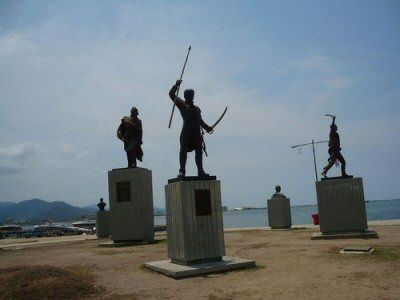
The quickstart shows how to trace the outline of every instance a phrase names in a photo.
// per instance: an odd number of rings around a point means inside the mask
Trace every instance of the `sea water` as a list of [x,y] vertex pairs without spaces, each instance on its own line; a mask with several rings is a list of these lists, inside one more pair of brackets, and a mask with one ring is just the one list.
[[[228,211],[223,213],[224,228],[255,227],[264,227],[268,226],[268,214],[267,209],[254,209],[252,210]],[[367,217],[368,221],[383,220],[396,220],[400,219],[400,199],[394,200],[379,200],[366,202]],[[317,205],[306,205],[302,206],[291,206],[292,225],[312,224],[311,214],[317,213],[318,211]],[[165,216],[155,216],[155,225],[166,225],[166,220]]]

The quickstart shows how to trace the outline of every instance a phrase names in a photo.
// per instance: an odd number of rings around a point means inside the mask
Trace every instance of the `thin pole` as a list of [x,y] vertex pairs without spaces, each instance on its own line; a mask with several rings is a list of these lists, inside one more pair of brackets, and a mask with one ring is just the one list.
[[[168,126],[169,130],[171,128],[172,120],[173,117],[176,104],[176,97],[178,97],[180,88],[180,85],[177,89],[175,96],[174,103],[172,109]],[[182,80],[186,65],[188,60],[189,54],[191,50],[191,46],[189,46],[185,61],[181,72],[180,79],[179,78],[180,82]]]
[[313,139],[311,143],[307,143],[296,145],[291,146],[291,148],[295,149],[296,148],[304,146],[312,145],[313,155],[314,164],[315,174],[316,181],[318,181],[318,175],[316,162],[315,149],[315,144],[326,143],[330,141],[319,141],[315,142]]
[[312,145],[313,155],[314,162],[315,174],[316,180],[318,183],[318,178],[317,167],[316,163],[315,148],[315,144],[313,139],[312,141]]

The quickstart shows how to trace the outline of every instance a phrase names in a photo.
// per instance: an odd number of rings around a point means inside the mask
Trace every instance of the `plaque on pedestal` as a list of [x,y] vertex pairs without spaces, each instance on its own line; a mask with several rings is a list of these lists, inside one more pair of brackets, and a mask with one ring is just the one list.
[[377,237],[376,232],[368,230],[367,219],[365,204],[362,178],[338,178],[336,179],[324,180],[316,182],[318,208],[320,223],[320,233],[312,235],[312,239],[325,238],[368,237]]
[[140,168],[124,168],[122,169],[114,169],[108,172],[110,212],[110,235],[114,243],[119,242],[152,242],[154,239],[154,220],[153,205],[152,182],[152,175],[151,170]]
[[222,214],[220,181],[214,176],[207,177],[180,177],[169,180],[169,184],[165,186],[167,222],[167,232],[168,254],[170,260],[145,263],[146,267],[173,277],[178,278],[242,268],[254,267],[256,263],[252,260],[225,257],[225,249]]
[[100,210],[96,212],[96,234],[98,238],[100,238],[109,237],[110,233],[109,228],[109,211],[104,210]]

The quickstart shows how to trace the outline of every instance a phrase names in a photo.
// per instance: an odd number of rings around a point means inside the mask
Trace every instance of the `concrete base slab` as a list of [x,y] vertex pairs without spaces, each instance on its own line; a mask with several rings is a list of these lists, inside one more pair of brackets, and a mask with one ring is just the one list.
[[253,260],[243,259],[224,256],[221,261],[217,262],[191,265],[187,266],[175,264],[168,260],[145,263],[145,267],[152,270],[177,279],[188,277],[203,275],[212,273],[223,272],[238,269],[242,269],[255,267],[255,261]]
[[148,244],[153,244],[157,242],[155,240],[151,240],[149,241],[131,241],[115,242],[111,241],[111,242],[100,243],[96,246],[101,247],[124,247],[141,245]]
[[374,248],[373,248],[369,246],[347,246],[345,247],[338,252],[341,254],[370,254],[374,252],[375,251]]
[[344,232],[324,233],[320,233],[322,232],[312,234],[311,239],[311,240],[326,239],[324,240],[331,239],[335,239],[356,238],[379,238],[377,233],[375,231],[371,230],[368,230],[364,231],[352,231]]

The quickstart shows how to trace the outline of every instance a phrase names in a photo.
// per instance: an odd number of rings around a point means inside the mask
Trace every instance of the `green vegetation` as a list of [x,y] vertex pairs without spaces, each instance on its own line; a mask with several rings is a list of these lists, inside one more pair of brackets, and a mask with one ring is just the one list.
[[381,259],[386,260],[400,260],[400,247],[375,247],[375,251],[371,254],[372,257]]

